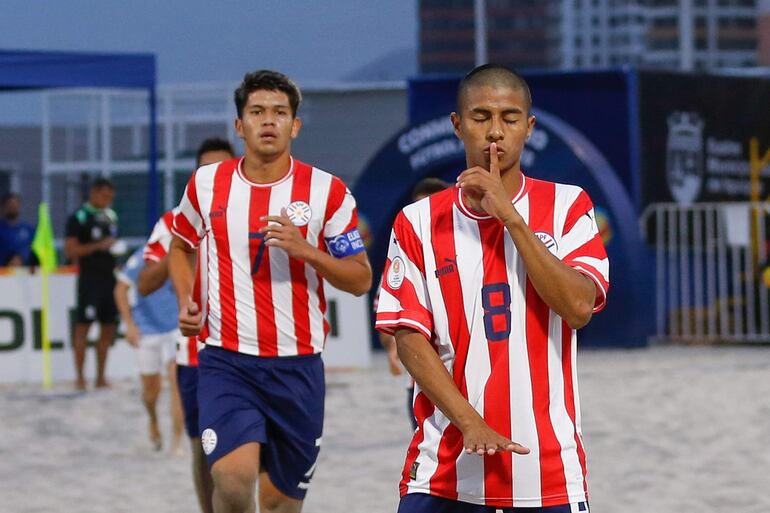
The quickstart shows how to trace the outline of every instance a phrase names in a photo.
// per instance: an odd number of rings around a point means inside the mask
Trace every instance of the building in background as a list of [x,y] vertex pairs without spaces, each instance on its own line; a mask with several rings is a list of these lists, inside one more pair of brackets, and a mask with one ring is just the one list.
[[[503,63],[519,68],[533,68],[556,67],[560,65],[559,45],[560,29],[560,0],[486,0],[488,57],[490,61]],[[474,66],[475,54],[474,0],[419,0],[419,70],[424,73],[459,72],[466,71]]]
[[419,62],[422,73],[465,71],[473,67],[475,59],[474,7],[481,2],[486,16],[486,44],[488,60],[521,69],[548,68],[573,69],[615,66],[627,64],[670,69],[696,70],[726,67],[749,67],[767,63],[770,58],[770,6],[767,0],[421,0],[419,8]]

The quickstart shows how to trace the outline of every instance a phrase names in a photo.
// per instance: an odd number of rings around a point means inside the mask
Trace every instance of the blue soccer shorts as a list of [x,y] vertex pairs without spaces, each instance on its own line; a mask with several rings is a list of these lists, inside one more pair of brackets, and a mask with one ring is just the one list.
[[198,371],[197,367],[181,365],[177,365],[177,382],[184,414],[184,421],[186,432],[190,438],[198,438],[200,434],[198,426],[199,422],[199,416],[197,395],[198,385]]
[[304,499],[314,471],[321,444],[324,410],[325,384],[323,363],[320,354],[288,357],[257,357],[210,346],[199,353],[199,385],[198,389],[199,423],[202,445],[210,465],[244,444],[254,442],[261,443],[260,456],[261,470],[266,470],[273,484],[285,495],[300,500]]

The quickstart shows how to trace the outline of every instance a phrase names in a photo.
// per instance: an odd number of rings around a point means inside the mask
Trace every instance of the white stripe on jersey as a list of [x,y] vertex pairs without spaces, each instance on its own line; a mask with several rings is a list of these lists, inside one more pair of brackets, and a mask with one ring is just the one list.
[[[532,379],[530,371],[528,348],[526,343],[509,345],[509,366],[511,375],[520,377],[517,383],[529,383],[529,386],[520,386],[510,394],[511,422],[512,439],[528,448],[530,453],[524,456],[514,455],[514,467],[512,489],[515,507],[522,506],[522,502],[515,499],[521,497],[522,491],[526,491],[524,505],[539,506],[541,493],[540,468],[540,451],[535,418],[532,406],[533,396],[531,385]],[[526,341],[526,300],[525,291],[527,277],[525,266],[511,237],[505,237],[506,258],[508,262],[515,262],[515,265],[508,265],[506,270],[511,288],[512,340]],[[529,223],[529,198],[525,195],[515,205],[517,211],[522,217],[525,223]]]
[[[286,252],[277,248],[268,248],[272,288],[273,309],[278,340],[278,356],[296,355],[296,340],[293,308],[280,305],[292,305],[293,294],[291,277],[289,267],[289,257]],[[278,212],[291,203],[291,195],[293,182],[295,178],[294,175],[285,187],[272,187],[269,205],[269,212]]]
[[[466,319],[479,319],[475,312],[483,310],[478,292],[471,281],[476,274],[483,274],[483,252],[476,223],[467,223],[467,232],[455,232],[455,253],[461,285]],[[482,326],[480,330],[470,324],[470,343],[465,371],[465,380],[467,385],[468,401],[480,415],[484,417],[486,381],[491,374],[490,357],[488,343]],[[457,472],[458,490],[462,490],[464,497],[478,498],[484,496],[484,457],[462,451],[457,460]],[[459,226],[463,215],[456,208],[453,212],[454,226]],[[460,269],[470,270],[468,273],[459,272]]]

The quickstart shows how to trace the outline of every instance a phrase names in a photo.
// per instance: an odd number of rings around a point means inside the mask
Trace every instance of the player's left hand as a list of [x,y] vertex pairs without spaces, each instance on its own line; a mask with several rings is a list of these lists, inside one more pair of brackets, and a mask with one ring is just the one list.
[[281,209],[281,216],[263,216],[259,219],[268,223],[266,226],[262,227],[259,231],[265,235],[264,242],[267,246],[280,248],[284,250],[292,257],[306,260],[313,248],[307,241],[297,226],[295,226],[289,218],[285,209]]
[[457,184],[466,195],[479,201],[482,209],[488,214],[506,224],[514,219],[517,213],[506,191],[502,182],[496,143],[490,143],[490,169],[486,170],[480,167],[473,167],[460,174],[457,179]]

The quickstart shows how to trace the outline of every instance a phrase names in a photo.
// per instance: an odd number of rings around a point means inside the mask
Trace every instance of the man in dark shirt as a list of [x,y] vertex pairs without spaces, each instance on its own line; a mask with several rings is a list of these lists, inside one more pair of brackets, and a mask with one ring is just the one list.
[[114,197],[114,185],[106,178],[97,178],[91,185],[88,201],[79,208],[67,221],[66,232],[65,253],[67,257],[79,266],[76,320],[73,339],[73,345],[77,377],[76,388],[84,390],[86,386],[83,371],[87,342],[87,334],[92,322],[99,321],[101,329],[97,346],[97,369],[96,388],[108,386],[105,376],[107,353],[115,334],[117,322],[117,308],[114,300],[113,291],[115,284],[114,270],[116,261],[110,249],[116,240],[117,230],[117,216],[110,206]]
[[31,246],[34,234],[34,227],[20,219],[21,199],[19,195],[14,193],[3,194],[0,204],[2,208],[2,219],[0,219],[0,266],[18,266],[30,264]]

